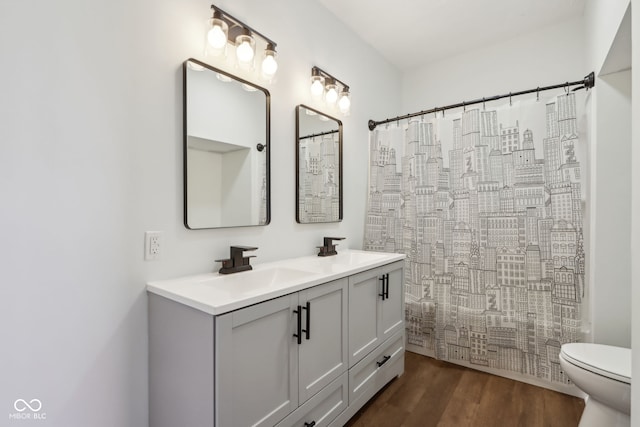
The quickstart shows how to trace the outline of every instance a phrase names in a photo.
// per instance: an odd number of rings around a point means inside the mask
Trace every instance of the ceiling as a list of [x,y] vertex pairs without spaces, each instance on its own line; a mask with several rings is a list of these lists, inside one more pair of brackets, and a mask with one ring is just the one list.
[[582,16],[586,0],[395,0],[390,2],[381,0],[318,0],[365,41],[375,48],[391,63],[402,70],[438,60],[523,34],[573,18]]

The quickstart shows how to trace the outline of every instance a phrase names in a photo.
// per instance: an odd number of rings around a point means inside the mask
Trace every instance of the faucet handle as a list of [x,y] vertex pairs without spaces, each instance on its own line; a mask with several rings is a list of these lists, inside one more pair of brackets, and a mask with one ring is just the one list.
[[245,251],[253,251],[258,250],[258,247],[242,246],[231,246],[230,250],[239,250],[244,252]]
[[222,268],[231,268],[233,265],[233,260],[231,259],[216,259],[215,262],[221,262],[222,264]]
[[334,245],[333,241],[345,240],[344,239],[346,238],[342,237],[324,237],[324,246],[327,247],[331,245]]

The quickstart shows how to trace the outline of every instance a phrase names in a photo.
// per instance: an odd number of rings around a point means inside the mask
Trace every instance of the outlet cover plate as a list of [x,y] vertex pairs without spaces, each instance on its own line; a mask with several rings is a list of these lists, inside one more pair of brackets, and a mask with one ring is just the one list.
[[162,246],[162,231],[146,231],[145,234],[144,257],[145,260],[155,260],[160,258]]

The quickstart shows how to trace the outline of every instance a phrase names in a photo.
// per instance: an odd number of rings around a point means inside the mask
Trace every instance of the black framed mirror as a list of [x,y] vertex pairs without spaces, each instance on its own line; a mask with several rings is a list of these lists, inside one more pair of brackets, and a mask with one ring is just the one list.
[[296,221],[303,224],[314,223],[339,222],[343,217],[343,201],[342,184],[343,178],[342,167],[342,122],[336,119],[305,105],[297,105],[296,110]]
[[267,225],[270,221],[270,96],[267,90],[195,59],[189,59],[183,63],[184,129],[184,225],[190,229],[201,229]]

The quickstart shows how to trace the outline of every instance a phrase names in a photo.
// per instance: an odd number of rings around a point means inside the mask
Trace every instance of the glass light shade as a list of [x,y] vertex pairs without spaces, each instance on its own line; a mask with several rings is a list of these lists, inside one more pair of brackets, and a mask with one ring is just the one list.
[[317,98],[321,98],[324,92],[324,78],[321,76],[312,76],[311,79],[311,93],[313,97]]
[[187,61],[187,67],[192,70],[197,71],[203,71],[204,69],[204,67],[191,61]]
[[249,35],[240,35],[236,37],[236,54],[238,61],[242,64],[250,64],[254,58],[255,52],[255,40]]
[[276,73],[278,68],[278,64],[276,58],[277,54],[276,54],[275,50],[270,49],[266,49],[264,58],[262,62],[262,67],[261,65],[263,75],[267,80],[271,79]]
[[217,79],[221,81],[227,83],[225,82],[230,82],[232,79],[228,76],[220,73],[216,73],[216,75]]
[[243,89],[248,92],[253,92],[257,91],[257,88],[248,84],[243,83],[242,86]]
[[338,94],[337,89],[335,84],[331,83],[330,83],[326,85],[326,89],[325,100],[328,104],[332,105],[335,104],[338,98]]
[[228,27],[227,23],[220,19],[212,18],[210,21],[210,28],[207,34],[207,40],[209,44],[213,49],[220,50],[226,46],[228,34]]
[[351,101],[350,100],[350,94],[348,91],[344,90],[340,93],[340,97],[338,101],[338,107],[340,111],[344,114],[348,114],[350,110]]

